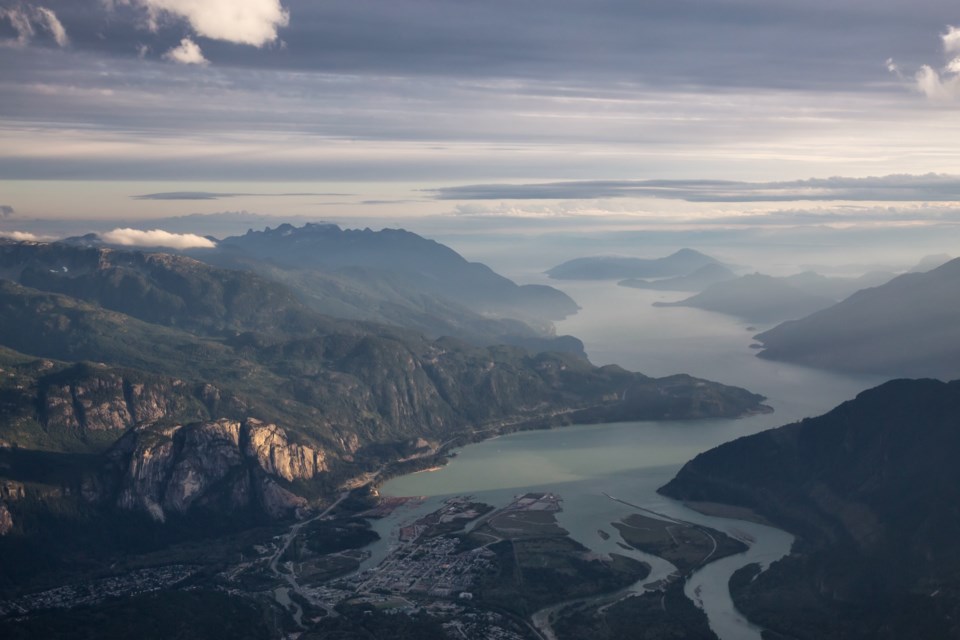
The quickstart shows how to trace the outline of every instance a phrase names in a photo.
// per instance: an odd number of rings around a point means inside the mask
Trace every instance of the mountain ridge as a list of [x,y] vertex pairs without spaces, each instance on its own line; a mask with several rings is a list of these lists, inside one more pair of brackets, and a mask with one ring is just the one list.
[[955,461],[960,452],[960,381],[908,380],[900,379],[866,391],[824,415],[726,443],[689,461],[672,481],[658,491],[679,500],[717,502],[746,507],[799,536],[792,554],[758,575],[754,568],[735,576],[734,595],[737,608],[772,632],[771,637],[845,638],[904,637],[918,632],[922,637],[953,637],[958,630],[955,614],[960,610],[960,551],[954,543],[960,532],[960,516],[954,506],[960,498],[960,472]]
[[859,291],[837,304],[800,319],[781,324],[755,337],[764,347],[758,357],[794,362],[809,366],[853,372],[918,377],[936,377],[947,380],[960,377],[960,299],[960,259],[955,259],[929,272],[903,274],[883,285]]

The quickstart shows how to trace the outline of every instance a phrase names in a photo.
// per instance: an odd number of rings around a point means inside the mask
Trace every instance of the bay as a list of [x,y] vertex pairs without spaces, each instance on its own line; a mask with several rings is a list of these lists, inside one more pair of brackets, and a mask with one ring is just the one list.
[[[760,639],[760,631],[734,609],[727,586],[730,575],[738,568],[755,561],[764,566],[788,553],[793,539],[788,533],[751,522],[703,515],[656,493],[691,458],[724,442],[824,412],[884,380],[878,377],[841,375],[757,358],[750,346],[754,334],[768,327],[751,327],[735,318],[693,309],[652,307],[654,301],[677,299],[685,295],[627,289],[611,283],[559,283],[583,307],[578,314],[558,324],[558,333],[569,333],[583,339],[592,363],[619,365],[654,376],[686,373],[744,387],[765,396],[774,413],[735,419],[629,422],[600,425],[577,425],[553,430],[520,432],[463,447],[449,465],[437,471],[413,474],[393,479],[381,487],[381,494],[393,496],[424,496],[428,500],[416,508],[402,509],[374,525],[384,539],[371,547],[373,555],[364,566],[373,566],[388,552],[396,527],[438,507],[445,497],[467,494],[498,507],[507,505],[519,493],[550,490],[563,496],[563,510],[557,518],[572,537],[597,553],[624,552],[616,543],[620,538],[610,524],[636,511],[625,502],[675,518],[706,525],[752,542],[748,552],[712,563],[694,574],[686,583],[685,593],[707,613],[711,627],[723,640]],[[654,564],[654,573],[635,589],[670,572],[669,564],[636,551],[629,554]],[[613,534],[605,541],[598,529]]]

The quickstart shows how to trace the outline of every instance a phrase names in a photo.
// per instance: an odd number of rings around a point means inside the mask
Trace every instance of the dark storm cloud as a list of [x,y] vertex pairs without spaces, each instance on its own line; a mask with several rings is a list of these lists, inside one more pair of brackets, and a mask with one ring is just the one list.
[[642,198],[656,198],[708,203],[816,201],[960,201],[960,177],[930,174],[921,176],[903,175],[863,178],[833,178],[777,182],[749,182],[702,180],[575,181],[534,184],[487,184],[446,187],[429,191],[439,200],[508,200]]

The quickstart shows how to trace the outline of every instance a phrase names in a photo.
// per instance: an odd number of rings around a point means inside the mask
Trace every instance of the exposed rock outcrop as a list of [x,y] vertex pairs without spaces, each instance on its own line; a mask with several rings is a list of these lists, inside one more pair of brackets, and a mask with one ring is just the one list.
[[8,533],[13,529],[14,523],[10,512],[5,503],[0,502],[0,536],[6,535]]
[[295,509],[306,505],[306,500],[283,487],[282,483],[309,480],[327,469],[326,451],[291,442],[283,428],[255,420],[237,421],[223,420],[165,427],[150,425],[135,429],[122,438],[109,454],[119,475],[119,487],[116,504],[124,509],[142,509],[158,520],[164,520],[169,513],[186,513],[194,507],[230,511],[255,509],[275,518],[288,515]]
[[22,500],[25,496],[25,488],[23,484],[18,482],[7,480],[0,480],[0,536],[6,535],[13,529],[14,523],[12,516],[6,503],[18,500]]
[[42,390],[40,399],[44,424],[69,429],[82,429],[91,431],[122,430],[141,422],[154,421],[178,413],[186,402],[184,396],[192,395],[183,381],[175,380],[167,384],[132,382],[115,373],[105,373],[63,383],[54,383]]
[[309,479],[327,469],[325,452],[301,445],[289,443],[284,430],[274,425],[250,419],[246,422],[247,436],[245,454],[249,457],[255,459],[260,467],[268,474],[281,477],[289,482],[299,479]]

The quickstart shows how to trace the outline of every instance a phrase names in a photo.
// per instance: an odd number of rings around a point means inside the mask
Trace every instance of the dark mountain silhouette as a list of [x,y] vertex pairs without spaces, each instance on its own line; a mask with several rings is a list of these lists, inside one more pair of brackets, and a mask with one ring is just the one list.
[[824,415],[724,444],[691,460],[660,493],[683,500],[718,502],[746,507],[799,536],[792,554],[752,580],[756,568],[733,576],[735,603],[749,618],[769,630],[770,638],[862,639],[884,637],[951,638],[960,633],[960,547],[955,543],[960,533],[960,464],[960,381],[946,383],[928,380],[896,380],[865,392]]

